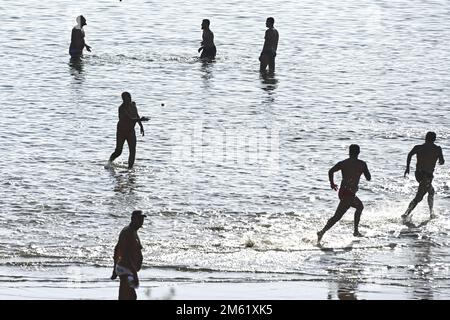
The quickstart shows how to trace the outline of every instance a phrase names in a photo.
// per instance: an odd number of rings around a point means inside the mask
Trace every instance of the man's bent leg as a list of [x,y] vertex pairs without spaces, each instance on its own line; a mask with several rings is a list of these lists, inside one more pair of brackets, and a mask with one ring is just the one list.
[[361,215],[364,208],[364,207],[361,201],[358,197],[355,196],[354,198],[351,206],[355,208],[356,208],[356,210],[354,216],[354,236],[362,236],[359,232],[359,224]]
[[327,231],[335,224],[340,220],[345,213],[350,207],[352,198],[343,198],[340,202],[333,217],[330,218],[327,222],[325,226],[321,231],[317,232],[318,237],[318,241],[319,243],[325,233]]
[[415,201],[415,197],[410,203],[408,206],[407,210],[405,212],[401,217],[405,219],[409,216],[418,203]]
[[419,185],[419,187],[415,197],[410,203],[406,211],[402,216],[404,219],[408,217],[417,205],[423,198],[426,193],[427,193],[429,188],[429,184],[427,182],[421,181]]
[[124,141],[125,143],[125,138],[123,134],[118,130],[117,129],[116,138],[116,146],[115,150],[111,155],[109,159],[109,162],[111,162],[121,155],[123,147]]

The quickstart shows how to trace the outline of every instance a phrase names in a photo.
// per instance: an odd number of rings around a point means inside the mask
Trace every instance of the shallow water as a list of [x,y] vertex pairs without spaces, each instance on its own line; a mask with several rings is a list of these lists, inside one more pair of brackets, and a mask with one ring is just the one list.
[[[64,287],[69,277],[55,277],[55,268],[64,275],[78,268],[112,266],[112,251],[121,228],[128,223],[131,210],[143,209],[149,217],[140,233],[144,248],[144,281],[160,268],[184,272],[186,278],[196,283],[196,271],[231,281],[301,281],[326,282],[337,291],[331,298],[339,298],[338,292],[357,293],[367,286],[380,288],[380,297],[393,286],[400,288],[405,299],[450,299],[449,252],[450,239],[449,204],[450,175],[447,165],[436,168],[434,184],[436,191],[435,205],[438,218],[418,227],[401,225],[400,218],[418,187],[413,177],[403,178],[406,155],[415,144],[421,144],[426,131],[435,130],[446,157],[450,132],[448,110],[450,94],[449,79],[450,4],[446,1],[301,1],[258,1],[189,1],[86,1],[82,3],[60,0],[49,2],[12,0],[2,3],[0,91],[5,113],[0,119],[0,172],[2,176],[0,204],[0,288],[14,287],[22,281],[54,281]],[[349,143],[361,145],[361,158],[367,162],[373,178],[372,182],[361,181],[359,195],[365,206],[361,222],[362,239],[352,238],[352,212],[324,236],[324,249],[315,246],[317,232],[336,209],[337,196],[328,186],[327,170],[336,162],[345,158]],[[139,136],[136,164],[132,171],[126,170],[127,148],[111,171],[102,168],[115,146],[115,132],[120,95],[122,91],[130,91],[141,115],[150,116],[144,137]],[[274,15],[280,38],[274,77],[260,77],[258,61],[268,15]],[[78,63],[71,62],[68,55],[71,28],[80,12],[87,18],[86,41],[93,49]],[[214,63],[203,63],[197,59],[201,19],[209,18],[219,52]],[[427,206],[424,200],[416,210],[413,220],[416,226],[427,220]]]

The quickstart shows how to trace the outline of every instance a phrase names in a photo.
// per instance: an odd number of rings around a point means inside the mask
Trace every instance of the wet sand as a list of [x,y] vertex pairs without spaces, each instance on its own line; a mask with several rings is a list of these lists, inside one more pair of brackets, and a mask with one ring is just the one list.
[[[165,272],[172,280],[167,280],[162,277],[158,280],[145,280],[154,270],[146,270],[141,273],[141,285],[137,292],[138,300],[336,300],[340,299],[345,300],[400,300],[411,299],[411,287],[385,284],[358,283],[354,281],[340,282],[318,281],[287,281],[261,282],[221,281],[217,279],[201,282],[192,282],[179,277],[178,281],[173,281],[173,273],[161,270],[156,272],[160,275]],[[0,282],[0,299],[7,300],[117,300],[119,281],[112,281],[107,278],[88,279],[83,276],[78,280],[61,281],[55,282],[54,279],[20,282]],[[109,274],[109,269],[101,268],[87,269],[82,271],[83,275],[93,274]],[[448,297],[435,295],[433,299],[448,299]]]

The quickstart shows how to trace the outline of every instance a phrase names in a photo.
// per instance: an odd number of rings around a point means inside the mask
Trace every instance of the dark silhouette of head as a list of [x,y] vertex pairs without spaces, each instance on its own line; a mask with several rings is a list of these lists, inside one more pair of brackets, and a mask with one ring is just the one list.
[[128,92],[123,92],[121,95],[124,103],[128,103],[131,102],[131,94]]
[[86,18],[82,15],[80,16],[81,20],[81,26],[83,26],[87,25]]
[[269,27],[267,28],[273,27],[274,23],[274,18],[272,17],[268,17],[266,21],[266,27]]
[[131,224],[134,229],[137,230],[142,227],[144,220],[144,219],[146,216],[147,215],[143,215],[141,210],[136,210],[132,212],[131,220]]
[[431,132],[427,132],[425,139],[426,142],[434,142],[436,139],[436,133],[434,132],[429,131]]
[[207,28],[205,29],[208,29],[210,25],[210,20],[208,19],[203,19],[202,22],[201,28],[203,29]]
[[349,153],[350,157],[355,158],[357,158],[360,152],[360,148],[357,144],[354,144],[350,145],[349,149]]

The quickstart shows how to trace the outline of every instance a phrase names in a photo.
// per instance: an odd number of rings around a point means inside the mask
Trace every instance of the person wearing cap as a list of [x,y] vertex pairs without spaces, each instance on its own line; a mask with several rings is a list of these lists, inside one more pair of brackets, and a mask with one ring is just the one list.
[[350,207],[352,207],[356,209],[354,216],[354,236],[358,237],[362,236],[358,230],[361,215],[364,208],[363,204],[360,199],[356,196],[361,175],[364,174],[366,180],[371,181],[371,175],[367,165],[367,163],[357,158],[360,152],[360,147],[353,143],[349,148],[349,158],[339,162],[328,171],[330,185],[331,189],[337,191],[338,187],[334,182],[334,173],[338,171],[342,171],[342,179],[338,194],[340,201],[333,217],[329,219],[323,229],[317,232],[318,240],[319,244],[326,231],[327,231],[340,220]]
[[137,300],[136,290],[139,286],[139,279],[137,273],[141,268],[143,259],[142,252],[142,246],[137,232],[142,226],[146,215],[143,215],[141,210],[136,210],[132,212],[131,223],[122,229],[119,236],[119,239],[114,249],[114,265],[111,280],[116,279],[118,275],[120,279],[119,296],[119,300]]
[[410,171],[410,164],[412,156],[416,155],[417,159],[415,177],[419,185],[415,198],[410,203],[405,213],[401,216],[405,223],[408,220],[409,216],[413,210],[428,192],[428,203],[430,214],[430,218],[434,218],[433,206],[434,200],[434,189],[432,185],[433,174],[437,160],[439,160],[439,164],[443,165],[445,161],[443,155],[441,147],[434,144],[436,137],[436,132],[427,132],[424,144],[414,146],[407,156],[407,162],[404,174],[405,178]]
[[86,19],[81,15],[76,18],[77,25],[73,27],[71,37],[71,41],[69,49],[69,54],[70,54],[72,58],[78,58],[83,55],[82,54],[84,47],[86,47],[87,51],[91,52],[91,47],[85,43],[85,33],[83,29],[83,28],[86,24],[87,26]]

